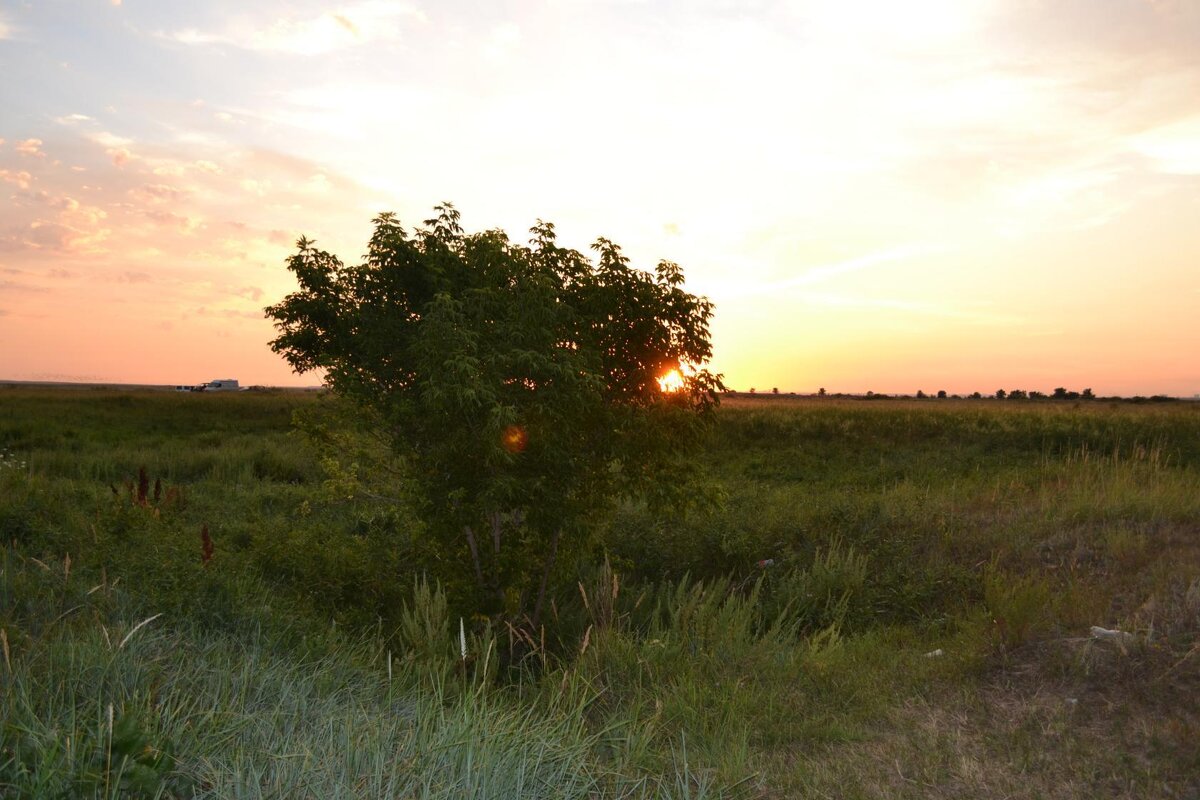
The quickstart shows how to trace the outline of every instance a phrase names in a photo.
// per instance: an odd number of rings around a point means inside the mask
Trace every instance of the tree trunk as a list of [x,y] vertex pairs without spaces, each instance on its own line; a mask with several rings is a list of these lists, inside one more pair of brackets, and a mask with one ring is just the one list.
[[477,580],[481,590],[486,588],[486,583],[484,578],[478,548],[475,536],[470,526],[464,526],[464,530],[467,540]]
[[540,625],[549,576],[553,569],[556,557],[561,532],[561,528],[557,528],[552,535],[549,552],[544,569],[531,622],[535,632]]

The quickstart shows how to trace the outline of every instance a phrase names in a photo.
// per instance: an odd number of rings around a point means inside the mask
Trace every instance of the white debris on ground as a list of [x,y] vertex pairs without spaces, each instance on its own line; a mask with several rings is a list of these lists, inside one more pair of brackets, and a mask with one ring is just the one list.
[[1116,629],[1108,629],[1098,626],[1091,626],[1090,631],[1092,638],[1107,641],[1112,641],[1121,644],[1131,643],[1135,638],[1133,634]]

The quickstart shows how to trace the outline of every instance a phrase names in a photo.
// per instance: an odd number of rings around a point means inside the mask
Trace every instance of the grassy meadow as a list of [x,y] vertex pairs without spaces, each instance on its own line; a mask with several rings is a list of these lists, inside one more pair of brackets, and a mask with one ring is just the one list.
[[0,797],[349,798],[353,797],[988,798],[1196,797],[1200,787],[1200,404],[1029,401],[736,399],[724,403],[705,453],[706,478],[686,514],[628,503],[605,521],[582,557],[560,568],[545,629],[536,635],[471,615],[465,563],[431,549],[401,487],[381,498],[348,445],[332,456],[292,426],[327,400],[313,393],[271,392],[212,395],[0,387]]

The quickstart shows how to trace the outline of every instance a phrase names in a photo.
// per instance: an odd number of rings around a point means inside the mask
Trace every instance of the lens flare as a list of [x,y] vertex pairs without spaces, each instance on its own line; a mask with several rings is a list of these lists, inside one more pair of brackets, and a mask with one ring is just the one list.
[[504,430],[501,441],[503,448],[511,453],[520,453],[526,448],[527,440],[527,435],[525,431],[522,427],[515,425],[510,425]]

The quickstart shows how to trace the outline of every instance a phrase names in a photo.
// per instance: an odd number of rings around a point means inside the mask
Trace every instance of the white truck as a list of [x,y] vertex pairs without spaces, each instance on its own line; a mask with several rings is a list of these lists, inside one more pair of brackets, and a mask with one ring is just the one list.
[[191,387],[176,386],[177,391],[189,390],[195,392],[218,391],[240,391],[241,387],[236,379],[215,379],[206,383],[202,383]]

